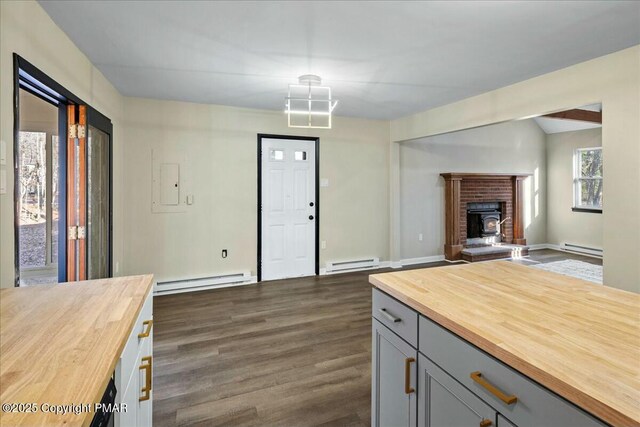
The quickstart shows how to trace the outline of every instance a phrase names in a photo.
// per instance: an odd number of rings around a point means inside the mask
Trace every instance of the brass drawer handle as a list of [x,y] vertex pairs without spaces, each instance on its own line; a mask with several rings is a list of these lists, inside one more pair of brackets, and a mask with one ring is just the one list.
[[482,419],[479,425],[481,427],[488,427],[492,425],[493,424],[491,420],[487,419]]
[[379,312],[392,322],[395,323],[401,322],[402,319],[394,316],[388,312],[386,308],[381,308],[380,307]]
[[152,356],[146,356],[141,359],[143,363],[139,367],[140,370],[145,370],[145,386],[140,391],[145,394],[139,398],[139,401],[145,401],[150,399],[150,393],[152,389]]
[[415,360],[415,359],[410,357],[405,359],[405,392],[406,394],[410,394],[415,392],[415,389],[411,387],[411,363],[416,361]]
[[153,319],[149,320],[147,320],[143,322],[143,325],[146,325],[147,327],[145,331],[141,333],[138,334],[138,338],[145,338],[150,336],[150,334],[153,324]]
[[475,371],[470,374],[470,378],[477,383],[483,387],[506,404],[509,405],[516,403],[518,399],[515,395],[507,395],[496,387],[483,378],[481,371]]

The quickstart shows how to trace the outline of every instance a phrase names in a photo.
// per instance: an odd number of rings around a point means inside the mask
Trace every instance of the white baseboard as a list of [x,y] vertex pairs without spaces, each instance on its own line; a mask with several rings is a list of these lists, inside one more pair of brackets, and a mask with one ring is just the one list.
[[592,254],[585,252],[579,251],[581,252],[573,251],[569,250],[559,245],[547,243],[543,243],[545,244],[540,244],[528,245],[530,251],[545,249],[549,249],[564,252],[570,253],[583,256],[599,259],[604,258],[600,255]]
[[173,294],[189,292],[193,292],[207,290],[249,285],[257,283],[257,276],[245,276],[242,281],[227,283],[209,283],[197,284],[198,280],[194,280],[191,284],[188,280],[184,280],[184,286],[177,288],[159,290],[156,283],[154,283],[154,296],[168,295]]
[[437,256],[420,257],[418,258],[404,259],[400,261],[401,266],[405,266],[418,264],[422,264],[445,261],[444,255],[435,255]]
[[543,243],[541,244],[537,244],[527,245],[529,246],[529,250],[532,251],[546,249],[560,250],[560,246],[558,245],[551,244],[547,243]]
[[398,261],[381,261],[378,267],[370,268],[355,269],[347,271],[341,272],[327,272],[325,268],[320,268],[320,275],[325,275],[346,273],[360,271],[381,269],[384,268],[395,268],[393,269],[401,268],[405,266],[430,263],[443,261],[445,260],[444,255],[438,255],[434,256],[424,257],[417,258],[405,259]]
[[349,269],[350,270],[336,271],[328,272],[326,268],[320,268],[319,275],[330,275],[355,272],[370,270],[374,270],[382,268],[389,268],[391,265],[390,261],[380,261],[378,266],[374,267],[369,267]]

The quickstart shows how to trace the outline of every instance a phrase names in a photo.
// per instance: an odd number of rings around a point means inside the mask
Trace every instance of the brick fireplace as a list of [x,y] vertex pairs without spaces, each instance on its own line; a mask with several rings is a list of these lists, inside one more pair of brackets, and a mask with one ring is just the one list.
[[524,236],[523,203],[524,180],[530,175],[524,174],[489,174],[467,173],[442,173],[445,183],[445,259],[450,260],[460,260],[462,251],[467,245],[468,226],[467,222],[468,212],[467,206],[473,202],[473,206],[489,206],[499,213],[502,223],[500,227],[499,240],[509,244],[526,245],[526,240]]

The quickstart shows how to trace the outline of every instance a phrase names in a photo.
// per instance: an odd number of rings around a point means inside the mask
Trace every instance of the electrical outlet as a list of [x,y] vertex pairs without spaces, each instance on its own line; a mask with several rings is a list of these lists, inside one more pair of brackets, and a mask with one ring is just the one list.
[[326,249],[326,241],[322,240],[324,241],[321,241],[321,249]]
[[423,241],[423,234],[421,233],[418,234],[418,239],[419,241]]
[[222,252],[222,258],[227,258],[228,253],[227,249],[223,249]]

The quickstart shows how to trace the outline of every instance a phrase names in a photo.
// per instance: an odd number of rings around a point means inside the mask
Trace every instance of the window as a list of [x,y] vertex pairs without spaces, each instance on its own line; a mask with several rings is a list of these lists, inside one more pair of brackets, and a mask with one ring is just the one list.
[[275,161],[283,161],[284,159],[284,152],[283,150],[275,149],[271,149],[270,152],[270,160]]
[[574,210],[581,211],[588,210],[586,211],[602,212],[603,190],[603,178],[602,147],[595,148],[585,148],[577,149],[574,154]]
[[294,156],[295,161],[306,161],[307,159],[306,151],[295,151]]

